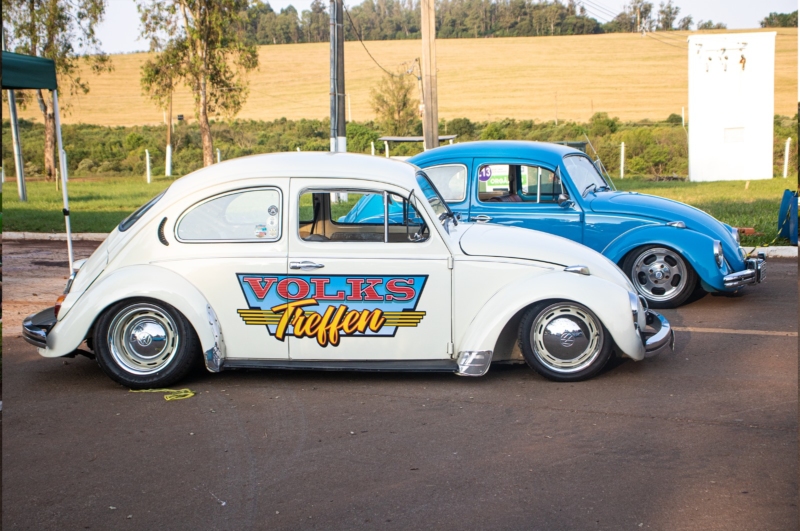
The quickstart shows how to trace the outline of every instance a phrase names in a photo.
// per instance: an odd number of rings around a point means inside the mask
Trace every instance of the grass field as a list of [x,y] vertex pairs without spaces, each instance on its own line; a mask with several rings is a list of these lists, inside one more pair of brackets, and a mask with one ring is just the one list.
[[[466,117],[472,120],[489,121],[506,118],[586,121],[596,112],[606,112],[625,121],[660,120],[688,105],[686,37],[690,32],[671,32],[663,39],[675,44],[669,45],[636,34],[478,39],[437,40],[437,57],[440,119]],[[260,47],[260,69],[250,76],[250,97],[238,118],[268,120],[282,118],[323,118],[329,115],[329,47],[327,43]],[[63,122],[105,125],[137,125],[163,123],[163,113],[142,95],[139,82],[140,68],[148,54],[113,55],[114,73],[97,76],[86,73],[92,92],[79,96],[60,95],[62,102],[72,105]],[[346,84],[353,120],[362,121],[374,118],[369,102],[370,89],[376,85],[382,73],[357,41],[345,44]],[[794,116],[797,108],[797,28],[779,28],[776,46],[775,85],[775,114]],[[381,65],[393,71],[421,55],[421,41],[367,41],[366,46]],[[173,112],[194,120],[193,102],[185,88],[176,93]],[[24,118],[42,119],[35,104],[20,113]]]
[[[771,241],[777,232],[777,219],[780,200],[784,189],[793,187],[794,181],[778,178],[748,182],[736,181],[704,183],[689,183],[676,181],[656,182],[637,179],[615,180],[618,189],[635,191],[666,197],[687,203],[708,212],[722,221],[734,226],[755,228],[764,235],[742,237],[743,245],[762,245]],[[72,180],[69,185],[72,229],[76,232],[109,232],[125,217],[172,182],[169,178],[156,178],[150,186],[140,178],[102,178],[102,187],[97,180]],[[19,202],[15,190],[8,188],[3,198],[4,231],[64,232],[64,223],[61,211],[61,196],[52,183],[33,181],[28,183],[28,204]],[[776,244],[785,245],[789,241],[781,240]]]

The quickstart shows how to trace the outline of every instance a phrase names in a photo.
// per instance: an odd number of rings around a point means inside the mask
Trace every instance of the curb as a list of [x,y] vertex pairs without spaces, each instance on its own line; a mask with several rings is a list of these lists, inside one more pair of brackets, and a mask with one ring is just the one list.
[[[2,235],[3,240],[34,240],[57,241],[66,241],[66,233],[14,232],[4,232]],[[757,247],[754,252],[764,252],[767,258],[798,258],[798,247],[794,246],[773,246],[769,247]],[[73,241],[91,241],[102,242],[107,238],[108,233],[73,233],[72,236]]]
[[[49,233],[27,232],[5,232],[1,235],[3,240],[33,240],[56,241],[66,241],[66,233]],[[108,237],[108,233],[72,233],[72,241],[93,241],[102,242]]]

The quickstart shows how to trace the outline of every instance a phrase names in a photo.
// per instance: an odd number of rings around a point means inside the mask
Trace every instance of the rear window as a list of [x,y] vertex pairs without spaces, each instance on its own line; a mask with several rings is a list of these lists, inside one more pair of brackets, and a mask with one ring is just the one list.
[[118,227],[120,232],[124,232],[132,226],[154,205],[161,199],[166,192],[166,190],[155,197],[135,211],[121,222]]
[[276,241],[280,239],[282,213],[282,202],[279,190],[274,188],[257,188],[230,192],[213,197],[193,206],[179,218],[176,233],[178,240],[184,242],[201,242],[218,241],[239,242],[262,241]]

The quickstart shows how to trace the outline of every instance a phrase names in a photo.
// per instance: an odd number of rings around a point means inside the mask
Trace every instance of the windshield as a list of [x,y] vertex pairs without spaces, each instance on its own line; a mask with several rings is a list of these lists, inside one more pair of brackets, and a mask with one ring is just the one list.
[[585,156],[572,156],[564,157],[564,164],[568,173],[580,194],[584,196],[589,192],[602,190],[610,188],[593,163]]
[[417,182],[420,187],[423,194],[438,217],[441,218],[442,214],[452,217],[452,213],[447,205],[435,187],[425,173],[419,172],[416,176]]

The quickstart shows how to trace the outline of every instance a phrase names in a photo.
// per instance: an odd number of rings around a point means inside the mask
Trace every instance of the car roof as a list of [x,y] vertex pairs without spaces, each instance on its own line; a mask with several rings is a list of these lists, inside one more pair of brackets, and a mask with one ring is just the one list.
[[540,161],[557,165],[564,156],[574,154],[585,155],[582,151],[563,145],[547,142],[490,140],[459,143],[436,148],[412,157],[408,162],[421,166],[444,159],[495,157],[500,156],[512,158],[533,158]]
[[406,162],[376,156],[346,153],[316,152],[288,152],[254,155],[233,159],[205,167],[176,180],[169,189],[168,195],[181,197],[185,195],[211,186],[250,179],[276,177],[318,177],[334,179],[344,179],[348,178],[365,179],[397,185],[412,190],[416,184],[415,177],[416,167]]

